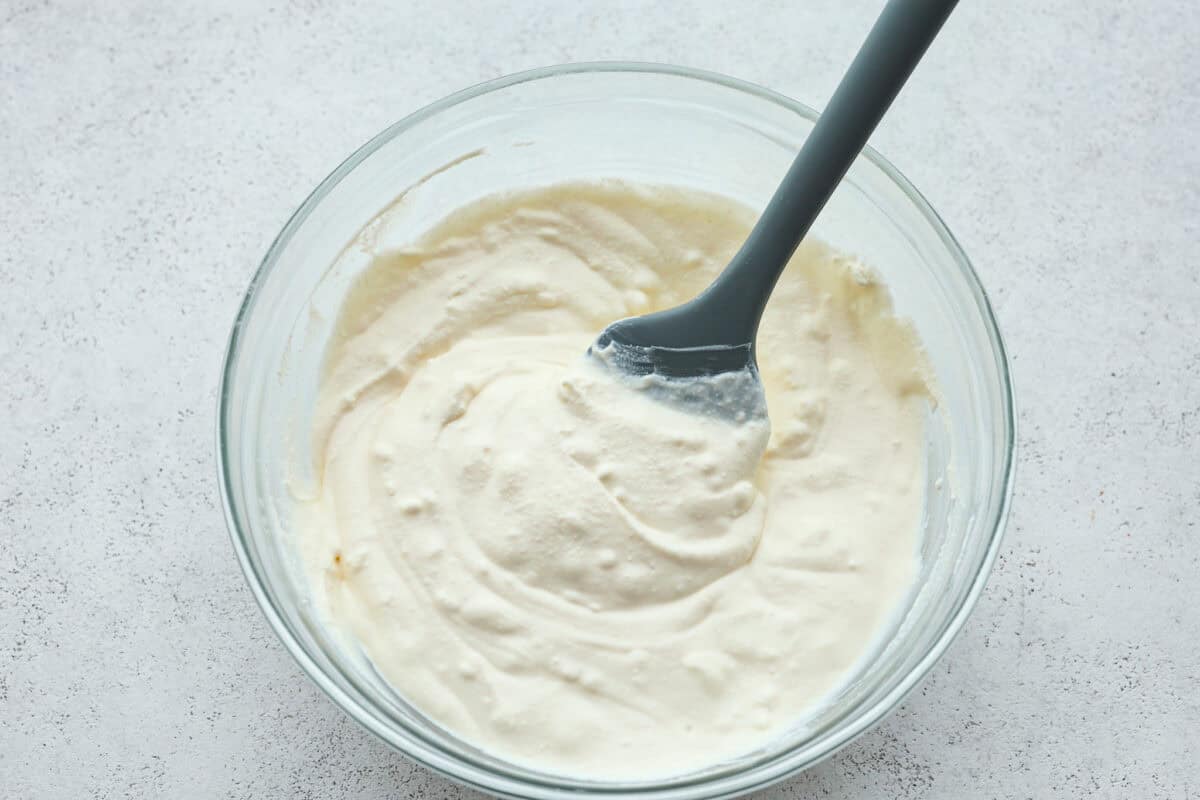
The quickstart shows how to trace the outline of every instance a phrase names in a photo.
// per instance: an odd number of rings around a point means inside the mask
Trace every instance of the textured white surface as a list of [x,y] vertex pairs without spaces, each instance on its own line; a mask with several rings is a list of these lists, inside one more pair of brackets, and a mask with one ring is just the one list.
[[[391,121],[453,90],[496,75],[552,62],[621,58],[675,62],[733,73],[821,106],[881,2],[734,3],[394,2],[116,2],[0,0],[0,537],[0,793],[11,798],[133,797],[461,798],[470,794],[402,759],[359,729],[320,694],[277,643],[242,582],[219,512],[213,465],[214,394],[227,327],[258,260],[292,208],[345,155]],[[1200,795],[1200,620],[1193,598],[1200,573],[1200,157],[1194,143],[1200,127],[1200,15],[1190,2],[964,2],[872,142],[922,189],[971,254],[995,303],[1013,356],[1020,411],[1020,475],[1008,537],[987,591],[960,639],[896,715],[833,758],[762,798],[1183,797]]]

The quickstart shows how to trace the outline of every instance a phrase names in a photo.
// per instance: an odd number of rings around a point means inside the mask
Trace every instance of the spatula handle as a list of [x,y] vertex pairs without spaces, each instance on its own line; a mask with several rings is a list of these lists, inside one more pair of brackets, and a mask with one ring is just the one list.
[[955,6],[957,0],[890,0],[887,4],[777,190],[738,254],[699,300],[711,311],[709,322],[724,329],[715,340],[730,343],[753,342],[761,314],[782,270]]

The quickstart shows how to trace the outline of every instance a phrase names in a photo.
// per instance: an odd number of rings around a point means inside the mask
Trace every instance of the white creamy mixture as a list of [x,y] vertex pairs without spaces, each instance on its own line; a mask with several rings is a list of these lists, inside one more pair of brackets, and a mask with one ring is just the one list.
[[763,746],[815,709],[869,650],[914,578],[922,479],[922,408],[929,396],[920,348],[910,328],[892,316],[886,291],[862,265],[811,241],[802,246],[771,300],[762,324],[759,357],[772,423],[736,424],[679,410],[640,394],[583,359],[587,346],[610,321],[683,302],[704,287],[743,241],[753,218],[746,209],[713,196],[616,184],[568,185],[494,199],[461,211],[410,248],[378,254],[344,305],[320,389],[314,435],[320,490],[297,514],[303,553],[327,616],[352,632],[383,676],[417,709],[487,752],[538,768],[606,779],[659,776],[702,768]]

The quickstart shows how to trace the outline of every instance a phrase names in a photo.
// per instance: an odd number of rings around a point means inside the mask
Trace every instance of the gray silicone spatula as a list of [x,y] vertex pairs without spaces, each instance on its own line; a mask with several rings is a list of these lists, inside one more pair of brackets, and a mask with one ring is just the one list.
[[661,377],[652,384],[665,389],[672,399],[697,408],[743,416],[765,413],[754,344],[761,315],[782,270],[956,4],[956,0],[889,0],[783,180],[740,250],[713,283],[694,300],[667,310],[615,322],[605,329],[588,351],[613,368],[630,375]]

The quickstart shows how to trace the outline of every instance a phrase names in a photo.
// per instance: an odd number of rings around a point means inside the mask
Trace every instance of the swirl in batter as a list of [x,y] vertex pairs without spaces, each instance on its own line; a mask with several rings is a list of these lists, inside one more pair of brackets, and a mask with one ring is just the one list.
[[609,321],[682,303],[706,285],[744,239],[753,217],[731,201],[697,193],[608,183],[566,185],[486,200],[455,214],[413,246],[379,253],[344,303],[321,383],[314,432],[320,492],[296,512],[302,550],[325,614],[355,637],[381,673],[408,702],[450,731],[499,757],[544,770],[608,779],[662,776],[707,767],[762,746],[796,724],[844,681],[880,635],[913,580],[922,494],[922,407],[930,399],[920,346],[908,325],[893,318],[887,293],[867,268],[815,242],[804,243],[780,282],[763,319],[758,352],[771,421],[736,424],[683,411],[637,393],[582,358],[587,346]]

